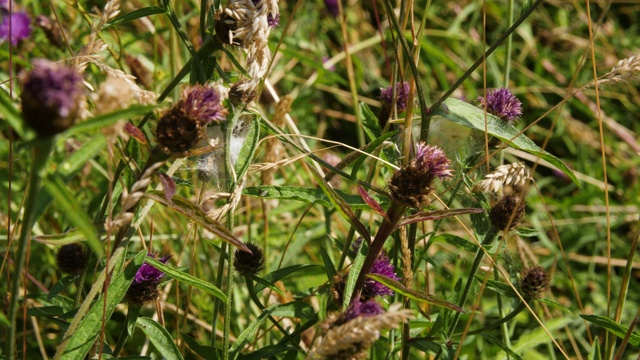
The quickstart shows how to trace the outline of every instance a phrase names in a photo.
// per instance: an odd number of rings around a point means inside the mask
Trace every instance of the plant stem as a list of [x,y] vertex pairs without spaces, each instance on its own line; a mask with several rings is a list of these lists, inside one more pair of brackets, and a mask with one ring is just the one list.
[[351,302],[357,301],[360,297],[361,292],[367,275],[372,267],[390,234],[396,229],[396,225],[402,217],[406,208],[406,206],[394,200],[391,204],[383,221],[374,239],[369,247],[369,249],[363,265],[358,276]]
[[[462,308],[467,299],[472,285],[474,280],[475,275],[483,259],[485,253],[484,248],[492,243],[496,237],[499,231],[495,226],[491,226],[485,237],[482,242],[481,247],[478,248],[474,261],[470,269],[466,284],[464,289],[459,298],[458,305]],[[461,314],[460,312],[456,312],[452,323],[450,328],[449,328],[447,336],[451,337],[459,320]]]
[[40,188],[40,184],[50,152],[54,143],[54,137],[38,138],[33,149],[33,161],[31,165],[30,178],[27,190],[24,215],[18,241],[18,250],[14,262],[15,269],[11,287],[11,295],[8,315],[10,324],[5,346],[5,354],[7,360],[14,360],[15,343],[17,326],[18,297],[19,298],[21,276],[25,261],[27,246],[29,241],[31,230],[35,222],[34,209]]

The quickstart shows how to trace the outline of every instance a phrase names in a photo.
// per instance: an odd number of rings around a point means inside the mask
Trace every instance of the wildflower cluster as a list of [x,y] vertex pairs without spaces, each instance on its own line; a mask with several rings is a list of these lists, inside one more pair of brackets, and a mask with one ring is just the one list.
[[9,41],[14,46],[18,45],[19,42],[30,37],[32,31],[31,26],[31,20],[29,16],[26,12],[17,11],[17,6],[10,0],[0,0],[0,16],[2,19],[0,22],[0,41]]

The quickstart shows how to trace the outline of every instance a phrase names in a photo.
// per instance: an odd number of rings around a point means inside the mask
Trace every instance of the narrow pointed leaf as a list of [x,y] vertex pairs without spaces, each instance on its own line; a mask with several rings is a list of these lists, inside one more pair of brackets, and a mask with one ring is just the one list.
[[357,280],[369,250],[368,246],[368,242],[363,241],[359,248],[350,270],[348,276],[344,289],[343,294],[343,308],[347,308],[351,302],[351,298],[354,292]]
[[45,180],[44,187],[54,200],[56,205],[60,207],[70,223],[77,227],[86,237],[88,244],[97,255],[102,256],[104,252],[102,245],[100,241],[98,232],[92,221],[78,202],[76,197],[70,191],[59,176],[54,175],[49,179]]
[[436,211],[420,212],[411,216],[407,216],[400,220],[397,226],[397,228],[413,223],[420,222],[428,220],[437,220],[442,219],[448,217],[466,214],[478,213],[482,213],[484,210],[481,208],[465,208],[461,209],[437,210]]
[[367,274],[366,276],[390,288],[396,292],[404,296],[413,300],[443,307],[459,312],[465,312],[462,308],[448,301],[432,295],[427,294],[408,288],[401,283],[385,276],[378,274]]
[[139,128],[132,124],[133,123],[127,122],[124,127],[124,131],[132,137],[141,144],[147,144],[147,140],[144,134]]
[[184,272],[178,270],[155,259],[148,257],[145,261],[164,273],[179,281],[204,291],[218,298],[222,301],[226,303],[227,299],[226,295],[219,289],[213,285],[205,281]]
[[[619,324],[609,318],[604,316],[594,315],[580,314],[580,317],[592,323],[605,329],[611,333],[622,339],[624,339],[629,329],[627,326]],[[628,340],[629,343],[636,347],[640,347],[640,336],[638,333],[632,332]]]
[[227,229],[218,222],[208,217],[204,211],[182,196],[176,195],[173,197],[171,202],[167,201],[162,192],[151,190],[145,194],[146,197],[154,201],[187,217],[230,244],[246,252],[251,252],[242,241],[237,238]]
[[388,216],[387,215],[383,208],[380,205],[374,198],[370,196],[367,192],[362,186],[358,185],[358,190],[360,195],[366,204],[375,212],[384,217]]
[[309,167],[309,170],[316,180],[316,181],[338,213],[340,213],[354,228],[367,242],[371,242],[371,237],[367,229],[357,217],[350,206],[348,204],[320,175],[313,167]]
[[172,337],[164,327],[157,322],[150,318],[145,317],[141,317],[136,320],[138,325],[157,350],[159,351],[163,359],[172,360],[182,360],[183,358]]
[[166,13],[165,9],[159,7],[155,7],[151,6],[138,9],[125,14],[120,15],[108,22],[103,29],[112,26],[122,24],[141,18],[153,15]]
[[95,130],[115,124],[117,121],[133,117],[140,116],[153,110],[157,106],[149,105],[144,106],[142,105],[133,105],[127,108],[115,111],[107,114],[101,115],[95,117],[77,124],[72,127],[63,134],[66,136],[70,136]]
[[229,358],[234,359],[236,355],[249,341],[254,335],[260,327],[261,325],[268,317],[275,308],[277,306],[273,306],[264,310],[261,315],[252,322],[238,337],[236,341],[231,347],[229,351]]

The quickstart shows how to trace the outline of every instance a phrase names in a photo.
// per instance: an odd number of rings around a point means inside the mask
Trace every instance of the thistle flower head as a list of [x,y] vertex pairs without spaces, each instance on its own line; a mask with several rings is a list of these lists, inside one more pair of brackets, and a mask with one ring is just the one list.
[[22,112],[24,120],[40,135],[49,136],[62,132],[68,128],[74,123],[80,100],[83,96],[82,77],[75,69],[45,60],[39,59],[33,61],[35,67],[26,74],[23,80],[21,97],[22,101]]
[[512,94],[510,90],[506,88],[496,89],[488,90],[486,97],[479,97],[477,99],[486,110],[488,112],[499,117],[509,123],[515,122],[522,114],[522,108],[521,103],[516,96]]
[[59,270],[70,275],[78,275],[83,272],[87,262],[87,254],[82,245],[78,244],[69,244],[61,247],[56,254],[56,263]]
[[[385,276],[394,280],[398,280],[400,279],[395,273],[395,268],[390,262],[389,258],[384,254],[380,254],[374,263],[370,271],[371,274],[377,274]],[[372,279],[366,279],[363,288],[363,299],[369,299],[375,296],[381,296],[392,295],[395,293],[390,288]]]
[[416,145],[416,156],[413,161],[394,173],[389,185],[392,197],[404,204],[416,208],[421,208],[427,205],[429,201],[428,196],[432,189],[431,184],[437,178],[442,180],[451,177],[453,174],[450,168],[450,162],[443,150],[437,147],[420,143]]
[[526,204],[517,194],[510,193],[499,199],[497,203],[492,206],[489,213],[489,218],[492,225],[500,230],[506,231],[513,228],[517,227],[524,217]]
[[250,276],[255,275],[264,268],[264,261],[265,261],[262,249],[258,246],[252,243],[246,243],[247,247],[251,250],[251,253],[246,252],[238,249],[235,252],[234,260],[233,264],[235,269],[243,276]]
[[212,84],[203,85],[197,84],[186,88],[183,93],[181,100],[175,106],[186,116],[196,121],[201,125],[207,125],[212,122],[220,122],[226,120],[227,110],[222,103],[226,95],[223,91],[222,87]]
[[5,41],[9,41],[14,46],[18,44],[18,42],[29,37],[32,30],[30,25],[31,21],[27,13],[23,12],[14,12],[4,16],[0,25],[0,40]]
[[339,9],[338,0],[324,0],[324,5],[325,3],[326,8],[333,17],[337,17],[339,14]]
[[428,145],[423,142],[421,142],[416,145],[416,155],[413,161],[414,161],[417,167],[423,171],[429,172],[434,177],[442,179],[450,178],[453,174],[450,168],[450,162],[443,150],[437,147]]
[[[161,271],[146,262],[145,261],[139,268],[126,294],[127,299],[131,302],[140,304],[151,301],[156,300],[160,293],[157,287],[166,275]],[[158,260],[163,263],[166,263],[171,257],[171,255],[167,255]],[[149,253],[147,256],[155,259],[157,257],[157,253],[155,254]]]
[[[408,96],[410,88],[408,82],[397,82],[396,85],[396,93],[397,97],[396,104],[398,113],[402,113],[406,109],[407,105]],[[389,108],[392,106],[394,98],[393,88],[392,84],[386,88],[380,88],[380,98],[384,106],[388,106]]]
[[354,319],[358,317],[368,317],[384,313],[383,309],[376,301],[372,299],[364,302],[354,301],[347,309],[344,315],[344,322]]
[[521,279],[519,283],[522,294],[525,299],[533,299],[538,298],[543,291],[548,287],[550,280],[549,276],[542,266],[537,265],[533,267],[525,269],[521,274]]

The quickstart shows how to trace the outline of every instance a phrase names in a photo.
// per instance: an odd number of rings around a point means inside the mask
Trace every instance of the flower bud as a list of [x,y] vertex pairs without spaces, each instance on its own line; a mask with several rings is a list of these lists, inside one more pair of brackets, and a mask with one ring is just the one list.
[[249,277],[255,275],[264,268],[264,261],[265,261],[262,249],[256,245],[252,243],[246,243],[247,247],[251,250],[252,254],[238,249],[236,249],[234,259],[234,267],[242,276]]
[[34,68],[26,74],[22,83],[22,90],[21,95],[23,120],[41,136],[52,136],[66,130],[74,124],[79,107],[79,102],[83,96],[82,77],[75,69],[45,60],[39,59],[34,61]]
[[85,269],[87,262],[87,253],[82,245],[74,243],[74,244],[63,245],[58,251],[56,255],[56,263],[59,270],[72,276],[81,274]]
[[525,212],[525,202],[515,193],[505,195],[495,204],[491,208],[489,214],[489,218],[492,225],[500,230],[508,230],[517,226],[523,219]]
[[523,296],[526,300],[538,298],[543,291],[548,287],[550,280],[549,276],[542,266],[537,265],[533,267],[525,269],[521,275],[520,286],[520,290]]

